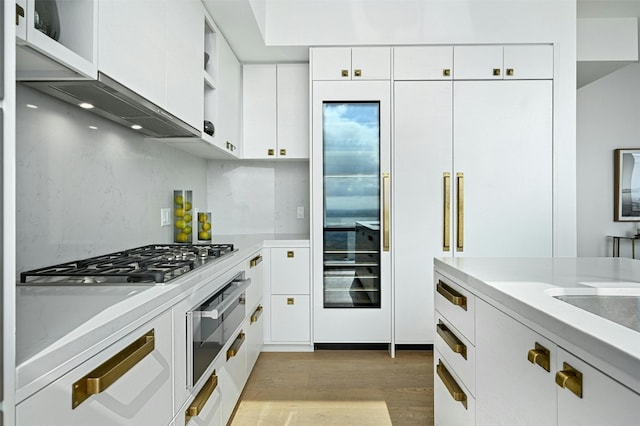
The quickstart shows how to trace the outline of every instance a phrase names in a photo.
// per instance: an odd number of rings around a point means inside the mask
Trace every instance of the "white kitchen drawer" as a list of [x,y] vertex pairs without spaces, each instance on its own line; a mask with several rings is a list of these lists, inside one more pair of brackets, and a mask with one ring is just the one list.
[[227,423],[233,411],[248,377],[247,366],[247,346],[246,335],[243,328],[238,334],[236,338],[226,350],[226,354],[220,354],[227,359],[224,365],[221,369],[219,376],[219,385],[221,389],[222,401],[222,418],[223,424]]
[[435,309],[456,329],[473,345],[475,345],[475,296],[456,284],[441,275],[437,274],[435,284]]
[[262,305],[259,305],[250,313],[249,326],[245,327],[247,335],[247,372],[250,374],[262,349],[264,341],[264,309]]
[[455,372],[461,379],[463,383],[470,391],[472,395],[476,396],[475,382],[476,348],[449,323],[446,319],[436,312],[435,348],[447,362]]
[[310,300],[308,295],[271,295],[271,340],[274,342],[310,342]]
[[[128,335],[66,374],[17,406],[17,424],[26,426],[33,425],[61,426],[76,425],[106,426],[121,425],[167,425],[173,420],[172,363],[172,316],[169,310]],[[140,359],[128,371],[124,371],[110,386],[103,381],[103,391],[83,399],[79,396],[88,384],[81,380],[87,376],[95,377],[106,374],[104,371],[94,371],[101,367],[106,368],[120,356],[125,356],[129,359]],[[76,395],[74,403],[74,389],[76,389]]]
[[309,248],[304,248],[297,247],[293,248],[271,248],[271,294],[309,294],[310,280],[310,263]]
[[[178,413],[175,419],[175,426],[218,426],[222,425],[221,408],[221,401],[222,399],[217,370],[213,374],[214,378],[210,377],[208,381],[190,402],[186,403]],[[190,407],[199,405],[199,403],[203,404],[200,410],[195,412],[191,412]],[[208,386],[212,386],[216,384],[211,394]],[[187,417],[187,412],[191,413]],[[214,382],[210,382],[213,378]]]
[[[448,426],[456,426],[458,425],[471,426],[475,425],[475,399],[464,385],[459,378],[437,350],[434,350],[434,415],[435,425]],[[443,367],[437,368],[440,362]]]
[[245,298],[247,310],[253,309],[263,297],[263,280],[264,266],[262,252],[245,261],[245,278],[251,278],[252,283],[246,291]]

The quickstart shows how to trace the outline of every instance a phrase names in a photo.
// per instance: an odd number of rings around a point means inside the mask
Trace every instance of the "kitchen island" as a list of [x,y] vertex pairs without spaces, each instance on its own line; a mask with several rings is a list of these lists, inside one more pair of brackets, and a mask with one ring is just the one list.
[[621,258],[524,258],[506,259],[456,258],[434,260],[436,293],[435,398],[436,422],[445,424],[453,419],[470,424],[635,424],[640,412],[640,262]]

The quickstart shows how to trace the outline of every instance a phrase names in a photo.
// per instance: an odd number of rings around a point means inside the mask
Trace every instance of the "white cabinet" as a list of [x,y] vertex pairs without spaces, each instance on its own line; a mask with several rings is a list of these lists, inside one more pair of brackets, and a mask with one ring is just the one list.
[[285,158],[294,159],[309,158],[309,138],[309,73],[307,64],[261,64],[259,65],[244,65],[243,73],[243,158],[252,159]]
[[17,38],[16,59],[16,80],[31,80],[77,78],[97,78],[97,44],[98,0],[72,0],[53,2],[38,2],[40,10],[36,14],[36,0],[16,0],[16,34]]
[[312,80],[389,80],[391,76],[391,49],[387,47],[320,47],[322,48],[311,48]]
[[[135,425],[167,425],[173,420],[172,362],[173,328],[171,311],[169,310],[110,346],[21,403],[17,407],[17,423],[24,425],[45,425],[60,426],[73,424],[108,425],[120,424]],[[90,391],[88,387],[89,380],[100,384]]]
[[178,412],[174,421],[174,426],[218,426],[222,425],[222,413],[221,404],[222,400],[219,383],[219,373],[223,358],[216,362],[216,369],[193,399],[184,405]]
[[246,328],[247,342],[247,368],[250,373],[262,349],[264,341],[264,314],[263,299],[264,277],[264,269],[263,254],[260,253],[245,261],[245,278],[250,278],[252,282],[250,287],[247,289],[245,301],[247,310],[247,315],[249,315],[249,323]]
[[523,45],[501,46],[491,45],[489,46],[454,46],[454,78],[465,80],[481,80],[522,79],[553,79],[553,45]]
[[394,81],[405,80],[451,80],[453,77],[453,46],[402,46],[393,48],[394,77]]
[[235,339],[231,344],[226,351],[226,361],[220,371],[219,378],[219,384],[222,396],[221,403],[222,416],[223,424],[227,424],[236,404],[248,377],[247,364],[247,355],[246,336],[243,329],[247,326],[246,322],[237,334]]
[[241,157],[242,151],[242,147],[240,135],[241,129],[241,90],[242,76],[241,65],[225,39],[218,33],[217,43],[218,53],[217,100],[217,120],[214,124],[216,129],[213,139],[218,146],[226,149],[229,154],[237,158]]

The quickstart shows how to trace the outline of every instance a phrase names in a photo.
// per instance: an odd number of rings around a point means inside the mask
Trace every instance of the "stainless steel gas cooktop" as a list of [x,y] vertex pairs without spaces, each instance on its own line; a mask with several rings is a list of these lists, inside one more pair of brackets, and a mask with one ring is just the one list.
[[153,284],[164,284],[197,268],[215,261],[236,251],[232,244],[154,244],[85,259],[40,268],[20,273],[20,283],[28,285],[99,285],[120,284],[125,285],[134,283]]

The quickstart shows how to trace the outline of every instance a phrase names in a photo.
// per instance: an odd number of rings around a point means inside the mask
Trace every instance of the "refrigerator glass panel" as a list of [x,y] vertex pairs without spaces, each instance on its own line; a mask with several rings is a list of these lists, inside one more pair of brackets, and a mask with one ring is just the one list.
[[323,150],[324,254],[324,308],[380,308],[380,149],[380,102],[323,102]]

